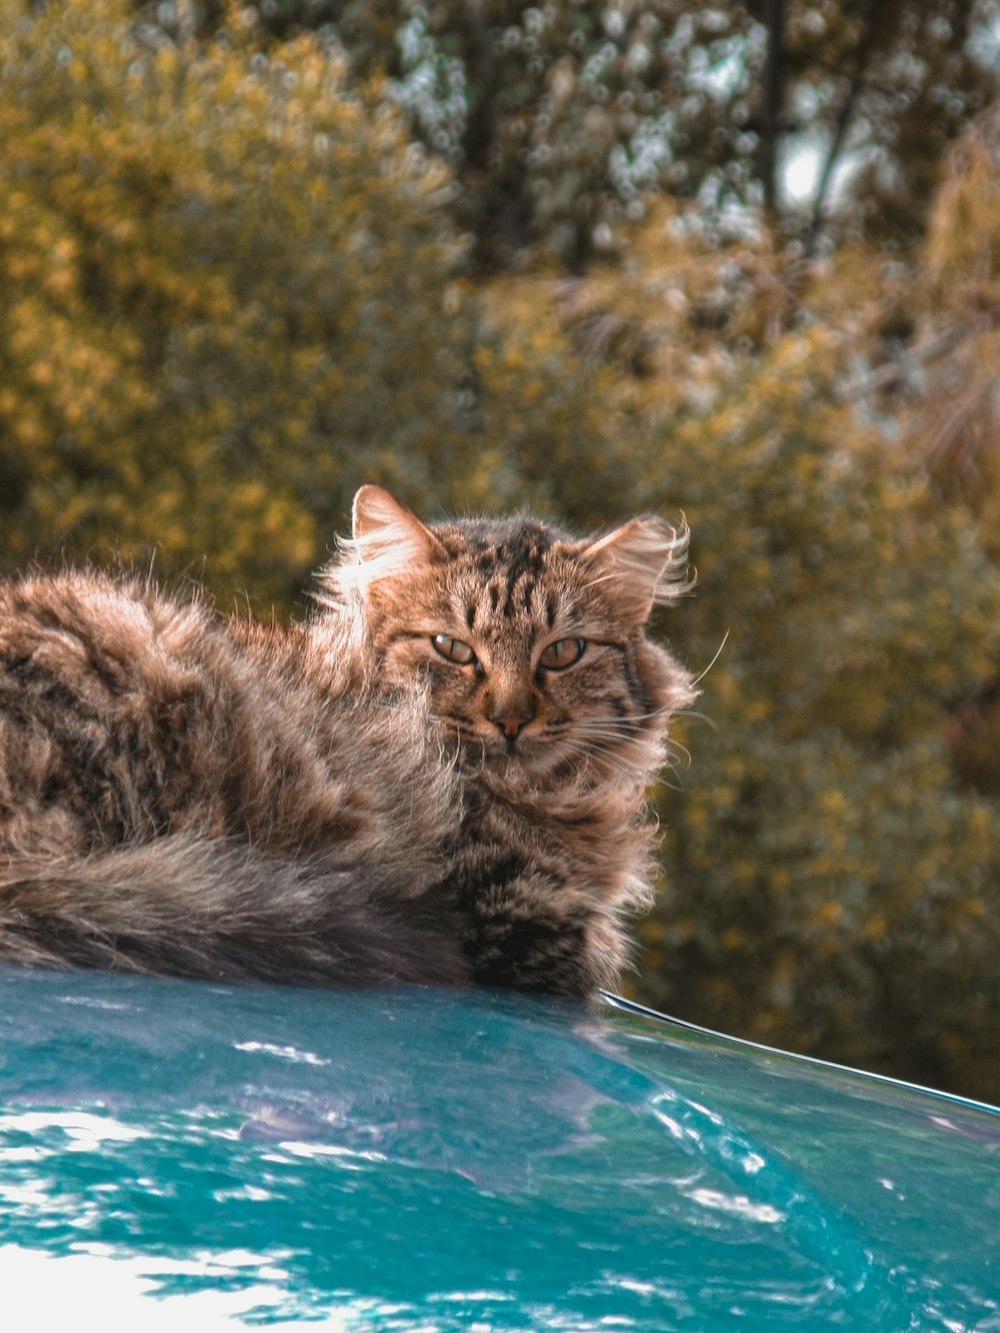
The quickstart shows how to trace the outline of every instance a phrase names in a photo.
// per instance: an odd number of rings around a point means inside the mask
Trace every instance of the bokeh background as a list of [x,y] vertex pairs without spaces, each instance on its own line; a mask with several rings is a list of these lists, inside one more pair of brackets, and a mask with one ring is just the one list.
[[645,923],[633,994],[678,1015],[750,1037],[1000,1101],[1000,4],[995,0],[717,0],[552,0],[532,6],[510,0],[263,0],[255,6],[0,0],[0,566],[74,561],[151,563],[171,588],[203,583],[223,609],[294,615],[362,480],[379,480],[427,515],[525,506],[586,530],[647,510],[688,517],[699,585],[658,627],[703,681],[699,713],[679,726],[677,760],[656,795],[665,828],[659,907]]

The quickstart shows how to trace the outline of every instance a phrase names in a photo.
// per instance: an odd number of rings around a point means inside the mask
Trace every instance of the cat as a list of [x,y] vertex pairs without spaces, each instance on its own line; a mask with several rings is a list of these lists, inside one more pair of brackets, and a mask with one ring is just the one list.
[[101,968],[226,981],[256,980],[308,985],[399,983],[493,986],[579,997],[617,986],[627,958],[625,916],[648,906],[652,834],[644,792],[663,763],[669,718],[695,698],[692,678],[672,655],[645,635],[651,610],[684,589],[686,532],[644,516],[598,538],[577,539],[525,516],[424,523],[383,488],[366,484],[353,502],[353,533],[319,575],[314,610],[304,622],[287,626],[219,616],[199,597],[181,603],[142,579],[82,570],[32,574],[0,583],[0,960],[30,965]]

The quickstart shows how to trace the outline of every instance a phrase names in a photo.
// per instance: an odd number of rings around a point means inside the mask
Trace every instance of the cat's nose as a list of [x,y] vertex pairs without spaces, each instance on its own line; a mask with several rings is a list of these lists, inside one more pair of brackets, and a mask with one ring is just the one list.
[[506,738],[514,740],[534,717],[534,710],[525,705],[520,706],[511,706],[499,708],[490,715],[490,719],[501,731]]

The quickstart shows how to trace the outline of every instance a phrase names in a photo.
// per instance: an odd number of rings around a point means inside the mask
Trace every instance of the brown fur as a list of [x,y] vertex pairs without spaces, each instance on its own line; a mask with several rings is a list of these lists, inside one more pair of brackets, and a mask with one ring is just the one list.
[[625,957],[622,915],[647,904],[651,828],[645,814],[644,788],[661,764],[668,717],[694,696],[688,675],[643,633],[653,603],[676,590],[684,539],[656,519],[640,519],[597,541],[575,540],[527,519],[457,521],[427,527],[379,487],[363,487],[356,500],[354,535],[320,577],[319,608],[307,624],[286,628],[221,619],[200,602],[182,605],[152,587],[87,571],[35,576],[0,585],[0,958],[30,964],[102,967],[221,979],[254,978],[312,984],[401,980],[501,985],[579,996],[616,983]]

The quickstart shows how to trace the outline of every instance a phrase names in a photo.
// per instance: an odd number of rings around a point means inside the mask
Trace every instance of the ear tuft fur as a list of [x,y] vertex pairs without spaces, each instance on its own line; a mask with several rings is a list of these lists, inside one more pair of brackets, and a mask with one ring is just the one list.
[[687,554],[689,531],[685,522],[677,528],[654,516],[635,518],[611,533],[592,542],[581,553],[581,558],[599,568],[598,580],[607,585],[617,604],[644,624],[656,604],[665,603],[690,590],[694,581],[688,577]]

